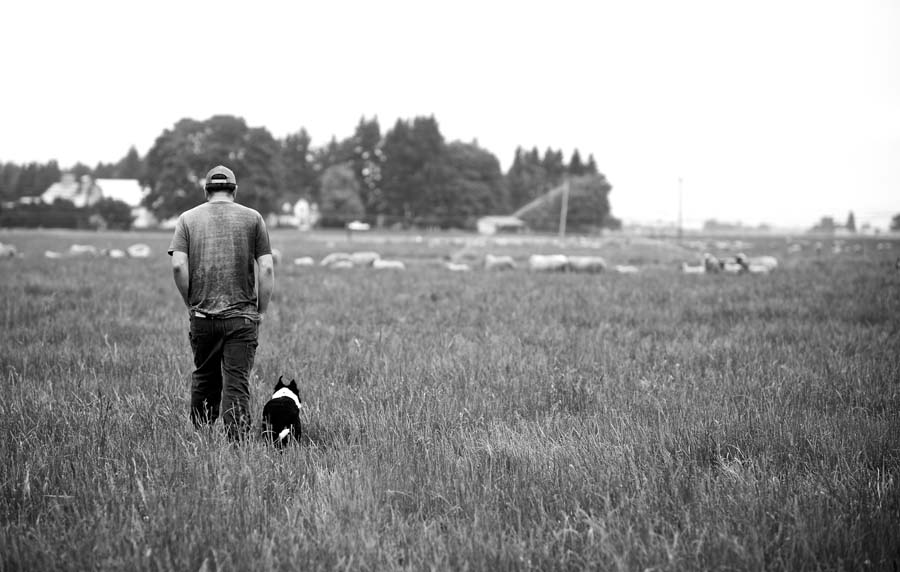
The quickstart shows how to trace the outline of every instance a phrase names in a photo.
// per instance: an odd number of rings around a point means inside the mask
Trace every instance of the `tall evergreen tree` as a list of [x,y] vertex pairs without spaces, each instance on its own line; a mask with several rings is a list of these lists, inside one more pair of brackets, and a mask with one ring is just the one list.
[[573,176],[580,176],[584,175],[586,170],[581,158],[579,151],[575,149],[570,159],[569,164],[567,168],[568,175]]
[[352,168],[359,184],[360,196],[369,216],[380,214],[384,208],[384,199],[381,187],[382,171],[384,160],[384,155],[382,151],[382,139],[380,127],[376,116],[371,120],[366,120],[363,116],[357,125],[353,138],[353,147]]
[[115,173],[115,177],[127,179],[140,179],[143,173],[143,162],[138,152],[134,146],[131,146],[124,157],[116,164]]
[[848,215],[845,227],[846,227],[847,231],[854,233],[857,231],[856,226],[854,213],[851,210]]
[[395,221],[400,221],[407,225],[412,224],[428,211],[429,194],[443,171],[435,163],[439,160],[445,144],[436,120],[432,117],[416,117],[410,122],[399,119],[391,130],[386,134],[383,147],[384,161],[382,172],[382,186],[385,205],[384,213],[388,215]]

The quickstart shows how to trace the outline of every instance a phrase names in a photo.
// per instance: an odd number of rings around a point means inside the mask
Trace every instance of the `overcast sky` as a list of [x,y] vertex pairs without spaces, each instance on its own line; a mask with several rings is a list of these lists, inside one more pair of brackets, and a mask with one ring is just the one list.
[[185,116],[203,121],[215,114],[233,114],[280,137],[306,127],[316,146],[351,135],[361,116],[377,116],[384,132],[399,118],[434,114],[447,140],[475,141],[495,154],[506,170],[518,145],[592,154],[612,185],[613,214],[628,221],[676,220],[680,176],[685,223],[698,226],[706,219],[807,227],[826,215],[842,222],[852,209],[858,222],[884,226],[900,209],[900,1],[694,0],[505,2],[473,1],[170,1],[119,2],[31,0],[4,5],[0,102],[0,161],[59,161],[61,165],[118,161],[133,144],[143,156],[160,133]]

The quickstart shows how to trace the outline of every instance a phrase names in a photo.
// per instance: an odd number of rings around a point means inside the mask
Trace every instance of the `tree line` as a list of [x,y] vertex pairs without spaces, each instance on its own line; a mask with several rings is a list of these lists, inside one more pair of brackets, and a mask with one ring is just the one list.
[[[185,118],[163,131],[143,158],[132,147],[120,161],[90,168],[79,163],[67,171],[79,177],[85,173],[97,178],[137,178],[149,191],[143,203],[162,221],[201,203],[205,199],[200,189],[201,179],[212,165],[223,163],[232,168],[238,176],[240,202],[265,214],[276,213],[302,199],[318,204],[324,226],[340,226],[351,220],[363,220],[377,226],[474,228],[477,217],[515,213],[567,179],[574,180],[571,210],[578,213],[579,228],[588,229],[615,225],[608,199],[611,187],[599,170],[592,154],[584,160],[577,149],[567,159],[560,150],[516,149],[511,167],[503,174],[497,157],[474,142],[446,141],[434,116],[399,119],[383,134],[377,118],[361,118],[351,136],[316,147],[304,127],[278,140],[264,127],[249,127],[243,118],[219,114],[203,121]],[[60,179],[61,169],[54,160],[46,164],[30,163],[24,166],[0,162],[0,200],[9,201],[24,196],[35,196]],[[537,227],[543,226],[539,221],[558,221],[558,216],[533,217]]]

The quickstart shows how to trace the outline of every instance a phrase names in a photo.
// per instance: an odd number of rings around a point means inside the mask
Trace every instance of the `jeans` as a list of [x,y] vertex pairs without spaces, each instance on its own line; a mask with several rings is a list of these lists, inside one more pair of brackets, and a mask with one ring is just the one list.
[[254,362],[258,341],[258,324],[247,318],[210,319],[192,316],[189,336],[193,353],[195,369],[192,374],[190,418],[196,428],[215,422],[222,410],[226,433],[230,439],[238,440],[246,436],[251,426],[249,406],[249,375]]

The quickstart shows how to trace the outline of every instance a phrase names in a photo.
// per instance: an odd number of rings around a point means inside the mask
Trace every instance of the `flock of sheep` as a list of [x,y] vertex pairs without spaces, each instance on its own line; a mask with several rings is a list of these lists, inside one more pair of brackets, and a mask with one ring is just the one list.
[[[609,269],[604,259],[598,256],[572,256],[560,254],[541,255],[541,254],[530,255],[527,261],[527,268],[534,271],[553,272],[571,272],[594,273],[605,271]],[[360,252],[336,252],[328,254],[317,265],[333,269],[368,268],[383,270],[406,270],[406,264],[399,260],[383,259],[379,253],[372,251]],[[442,261],[443,267],[452,272],[467,272],[479,267],[489,271],[513,270],[520,266],[513,257],[508,255],[496,255],[488,253],[484,255],[483,262],[477,264],[451,259]],[[610,269],[620,273],[632,274],[640,271],[636,266],[616,265]],[[295,266],[315,266],[316,262],[312,257],[305,256],[292,260]],[[276,264],[280,259],[280,253],[275,253]]]
[[44,252],[44,257],[54,259],[89,256],[94,257],[125,258],[149,258],[153,252],[148,245],[141,243],[136,243],[124,249],[114,248],[101,248],[91,245],[72,244],[68,250],[63,252],[48,250]]
[[718,258],[708,253],[704,253],[702,265],[691,265],[682,262],[682,272],[686,274],[712,274],[721,273],[740,274],[744,273],[757,274],[767,274],[778,268],[778,260],[773,256],[765,256],[749,257],[742,252],[733,257],[723,258]]

